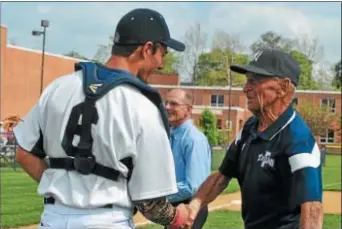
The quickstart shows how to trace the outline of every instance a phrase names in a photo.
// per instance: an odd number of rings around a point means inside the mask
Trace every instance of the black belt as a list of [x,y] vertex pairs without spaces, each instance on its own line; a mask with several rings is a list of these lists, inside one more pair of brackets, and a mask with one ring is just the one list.
[[[44,204],[55,204],[55,199],[52,197],[47,197],[49,198],[44,198]],[[112,208],[113,206],[113,204],[109,204],[105,205],[97,208]]]

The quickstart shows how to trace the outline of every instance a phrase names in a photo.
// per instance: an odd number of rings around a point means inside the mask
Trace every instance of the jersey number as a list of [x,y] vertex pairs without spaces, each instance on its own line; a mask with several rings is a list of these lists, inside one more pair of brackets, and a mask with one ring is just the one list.
[[[73,107],[66,127],[62,142],[62,146],[64,150],[68,156],[74,157],[76,152],[76,148],[73,144],[73,142],[75,135],[80,136],[82,132],[82,127],[81,123],[82,123],[81,117],[83,116],[84,107],[85,103],[83,102]],[[98,113],[96,108],[95,105],[92,109],[92,124],[97,124],[98,120]],[[88,134],[91,136],[90,132],[86,134]]]

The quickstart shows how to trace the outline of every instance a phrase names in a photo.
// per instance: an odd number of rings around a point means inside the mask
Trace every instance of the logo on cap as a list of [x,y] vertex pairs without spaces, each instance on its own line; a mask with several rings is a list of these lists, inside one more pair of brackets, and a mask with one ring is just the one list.
[[117,32],[115,32],[114,41],[116,43],[118,43],[120,39],[120,34]]
[[254,60],[256,63],[261,55],[262,55],[263,51],[258,51],[254,56]]

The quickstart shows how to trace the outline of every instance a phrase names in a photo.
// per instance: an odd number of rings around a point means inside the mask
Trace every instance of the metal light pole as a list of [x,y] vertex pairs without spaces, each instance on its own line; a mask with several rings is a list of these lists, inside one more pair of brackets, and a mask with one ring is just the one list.
[[41,70],[40,88],[40,94],[42,94],[43,88],[44,70],[45,51],[45,46],[46,32],[46,28],[49,27],[49,21],[47,20],[41,20],[41,27],[43,27],[43,31],[41,31],[33,30],[32,33],[33,36],[38,36],[43,35],[42,53]]
[[232,60],[230,64],[229,61],[228,54],[226,57],[226,69],[227,77],[229,82],[228,83],[229,87],[228,94],[229,98],[228,103],[228,127],[230,127],[231,115],[231,96],[232,80],[232,76],[230,68],[230,66],[233,61],[233,55],[232,53],[232,58],[231,58]]
[[231,96],[232,80],[231,71],[229,68],[228,72],[229,84],[229,89],[228,93],[229,97],[228,110],[228,123],[230,129],[231,127],[230,128],[231,115],[231,105],[232,105],[231,103],[232,99],[231,101]]
[[[231,97],[232,85],[232,76],[230,68],[230,66],[233,62],[234,57],[233,56],[233,52],[231,55],[231,63],[229,63],[229,58],[227,54],[226,57],[226,69],[227,77],[229,82],[228,83],[229,86],[228,93],[229,98],[228,103],[228,122],[228,129],[230,130],[231,128],[230,124],[231,122],[231,109],[232,101]],[[228,138],[230,138],[230,131],[228,133]]]

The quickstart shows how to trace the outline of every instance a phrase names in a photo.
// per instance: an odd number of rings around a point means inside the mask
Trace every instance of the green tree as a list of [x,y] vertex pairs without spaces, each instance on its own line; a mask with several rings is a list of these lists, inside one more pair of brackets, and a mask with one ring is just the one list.
[[[109,36],[108,44],[102,44],[98,46],[98,49],[95,54],[93,59],[95,62],[103,64],[110,58],[113,44],[114,37],[113,36]],[[176,73],[177,71],[176,72],[177,65],[179,61],[179,57],[175,52],[171,51],[166,55],[165,59],[164,68],[160,70],[159,71],[159,72],[164,73]]]
[[292,39],[293,45],[293,50],[296,50],[302,53],[308,57],[308,59],[309,59],[316,63],[317,62],[324,57],[324,48],[321,44],[320,46],[318,39],[313,37],[306,34],[303,34],[298,37],[293,40]]
[[64,54],[64,56],[66,56],[79,59],[90,60],[89,58],[82,55],[77,52],[72,50],[73,51],[70,51]]
[[290,39],[285,38],[278,34],[272,31],[265,32],[267,33],[262,34],[259,40],[253,43],[250,47],[254,54],[255,53],[260,50],[263,49],[268,48],[281,50],[286,52],[290,52],[294,46],[295,41]]
[[93,58],[94,61],[98,63],[105,64],[106,61],[110,58],[113,44],[114,36],[113,37],[112,35],[107,38],[109,39],[107,44],[102,44],[98,45],[98,48]]
[[305,55],[302,53],[298,51],[293,51],[289,54],[296,60],[300,66],[301,73],[300,78],[299,84],[297,87],[297,89],[309,90],[307,89],[315,90],[319,88],[319,86],[317,82],[313,79],[312,74],[312,66],[313,62]]
[[232,130],[230,129],[226,129],[222,130],[218,130],[219,133],[218,138],[218,145],[225,147],[227,147],[230,142],[231,142],[232,138]]
[[332,85],[338,89],[340,89],[342,85],[342,76],[341,63],[341,59],[339,62],[335,64],[334,69],[334,78],[332,82]]
[[218,138],[219,134],[216,125],[216,121],[217,123],[216,117],[209,109],[205,109],[202,113],[200,119],[200,128],[204,134],[207,138],[211,146],[214,146],[218,144]]
[[319,136],[324,134],[327,128],[337,129],[334,125],[340,118],[334,113],[329,112],[329,111],[328,107],[321,107],[311,102],[305,101],[304,101],[299,104],[299,106],[295,108],[300,114],[302,118],[303,118],[310,128],[314,136]]
[[[224,50],[216,48],[211,52],[202,54],[199,58],[197,78],[195,82],[196,85],[207,86],[226,86],[229,84],[228,79],[227,67],[226,62],[226,58],[231,55],[234,60],[234,64],[248,64],[248,56],[244,54],[232,54],[229,49]],[[232,72],[232,86],[242,86],[245,82],[245,75]]]
[[218,50],[223,58],[224,67],[226,72],[227,78],[227,84],[230,86],[241,86],[245,83],[246,79],[244,75],[238,74],[230,71],[230,66],[234,64],[239,64],[243,63],[243,64],[247,63],[247,56],[237,55],[241,53],[245,50],[245,46],[241,42],[239,34],[229,33],[219,30],[217,30],[213,41],[213,50]]
[[323,47],[319,45],[318,40],[316,39],[312,39],[307,36],[302,36],[295,39],[289,39],[278,34],[272,31],[269,31],[263,34],[262,34],[260,39],[252,44],[250,48],[254,53],[261,49],[268,48],[277,49],[289,53],[296,59],[300,66],[301,71],[300,80],[299,84],[297,88],[307,90],[316,90],[321,88],[319,83],[314,79],[312,75],[313,65],[315,61],[319,59],[319,57],[323,55]]
[[176,73],[176,64],[178,63],[179,59],[179,57],[173,52],[168,52],[166,56],[165,55],[164,65],[163,69],[159,70],[159,72],[164,73]]
[[179,54],[180,56],[180,60],[177,65],[177,69],[181,69],[190,77],[189,81],[193,83],[196,81],[197,77],[199,56],[203,53],[206,47],[207,35],[202,28],[201,24],[195,23],[189,27],[185,33],[184,38],[184,43],[186,47],[185,51]]

